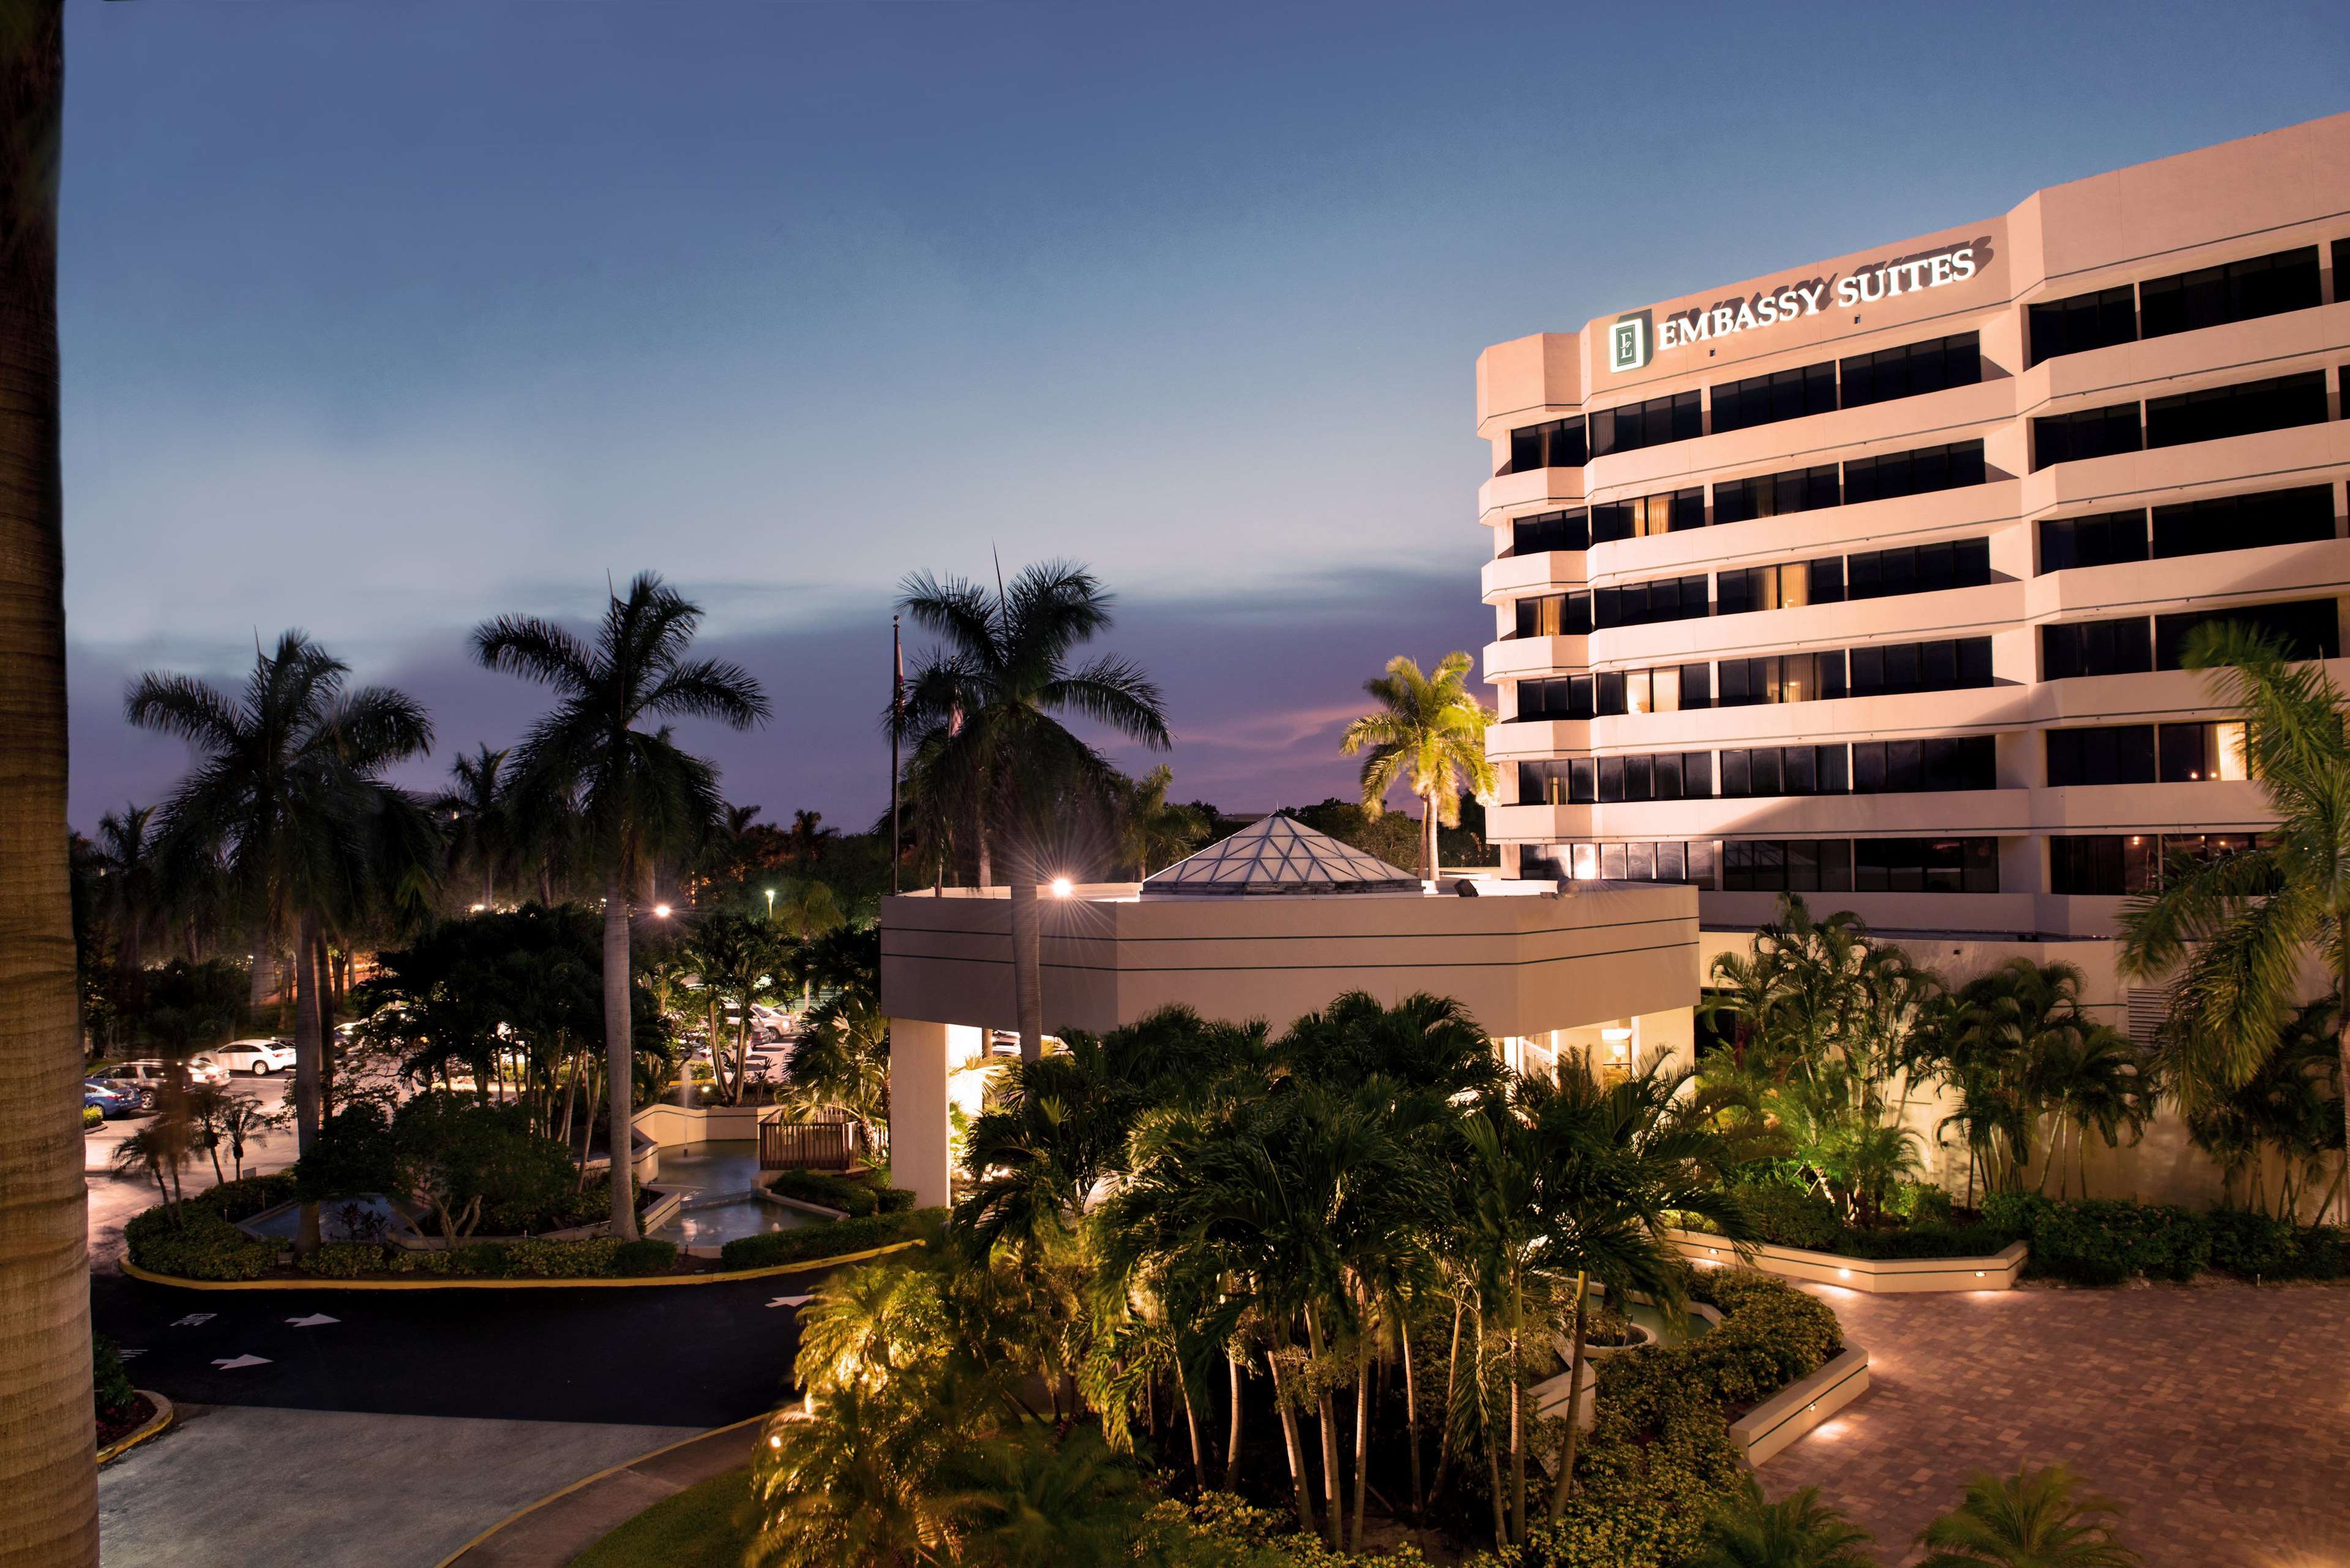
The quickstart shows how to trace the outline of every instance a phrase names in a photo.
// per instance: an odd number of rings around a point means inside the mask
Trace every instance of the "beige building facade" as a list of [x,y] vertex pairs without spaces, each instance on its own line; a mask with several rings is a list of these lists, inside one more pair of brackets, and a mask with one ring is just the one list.
[[1492,347],[1477,360],[1477,429],[1494,456],[1478,508],[1493,544],[1482,587],[1496,620],[1483,666],[1500,698],[1488,744],[1502,781],[1488,828],[1519,875],[1682,882],[1698,888],[1709,946],[1731,946],[1789,890],[1905,936],[1960,976],[2017,951],[2081,962],[2097,1006],[2143,1032],[2159,1002],[2115,976],[2110,940],[2126,896],[2156,886],[2167,858],[2226,849],[2265,826],[2264,804],[2207,677],[2178,668],[2186,637],[2208,618],[2256,619],[2347,684],[2342,611],[2350,579],[2344,481],[2350,476],[2350,114],[2043,190],[2007,213]]

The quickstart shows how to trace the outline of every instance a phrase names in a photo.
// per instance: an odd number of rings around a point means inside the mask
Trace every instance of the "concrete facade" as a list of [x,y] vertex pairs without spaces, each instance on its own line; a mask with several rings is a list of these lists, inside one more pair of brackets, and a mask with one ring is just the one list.
[[[1177,1002],[1219,1022],[1266,1021],[1276,1032],[1349,990],[1367,991],[1388,1003],[1421,991],[1461,1000],[1514,1069],[1546,1072],[1563,1052],[1586,1052],[1596,1065],[1691,1060],[1700,941],[1695,890],[1673,886],[1591,888],[1562,898],[1552,884],[1483,883],[1482,897],[1431,893],[1146,898],[1136,884],[1086,886],[1042,900],[1044,1022],[1048,1034],[1075,1030],[1106,1033]],[[891,1179],[927,1204],[945,1202],[951,1186],[951,1110],[976,1111],[992,1062],[990,1031],[1014,1029],[1008,891],[1001,888],[912,894],[882,901],[881,996],[891,1023]]]

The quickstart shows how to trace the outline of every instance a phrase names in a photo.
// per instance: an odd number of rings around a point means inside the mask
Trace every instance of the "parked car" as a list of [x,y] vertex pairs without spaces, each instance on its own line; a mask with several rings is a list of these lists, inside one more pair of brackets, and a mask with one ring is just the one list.
[[[172,1064],[158,1058],[120,1063],[105,1070],[100,1077],[136,1096],[139,1109],[151,1109],[172,1072]],[[228,1071],[207,1055],[195,1055],[186,1060],[187,1077],[192,1084],[215,1085],[227,1083]]]
[[101,1079],[91,1078],[84,1080],[84,1105],[86,1109],[96,1108],[103,1119],[112,1119],[132,1114],[140,1108],[138,1094],[125,1087]]
[[250,1038],[232,1042],[209,1053],[212,1059],[232,1071],[247,1072],[264,1075],[292,1068],[296,1064],[296,1053],[291,1044],[273,1038]]

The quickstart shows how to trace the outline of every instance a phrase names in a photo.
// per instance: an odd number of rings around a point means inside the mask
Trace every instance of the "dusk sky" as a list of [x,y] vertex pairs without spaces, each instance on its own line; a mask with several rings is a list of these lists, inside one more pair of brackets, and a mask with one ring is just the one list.
[[1121,621],[1100,646],[1144,662],[1170,697],[1177,796],[1255,810],[1350,791],[1336,733],[1386,658],[1479,649],[1492,634],[1482,605],[1471,363],[1485,344],[2004,211],[2033,189],[2350,107],[2350,5],[1729,7],[206,5],[77,4],[70,8],[62,273],[74,823],[169,788],[185,752],[122,723],[124,682],[148,667],[241,680],[255,645],[294,625],[434,709],[440,743],[409,783],[435,784],[458,750],[511,742],[544,701],[538,690],[470,669],[463,635],[494,612],[594,615],[608,579],[655,568],[707,607],[706,646],[746,663],[775,700],[775,723],[749,736],[688,733],[722,764],[730,798],[861,826],[885,804],[888,624],[896,582],[913,568],[983,576],[1047,556],[1089,561],[1120,596]]

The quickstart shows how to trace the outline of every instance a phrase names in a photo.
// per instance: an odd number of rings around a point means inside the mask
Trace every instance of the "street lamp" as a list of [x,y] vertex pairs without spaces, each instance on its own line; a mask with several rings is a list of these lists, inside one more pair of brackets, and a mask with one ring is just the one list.
[[1067,898],[1072,895],[1073,886],[1069,878],[1063,877],[1054,878],[1050,885],[1052,893],[1055,898]]
[[776,895],[776,889],[770,888],[764,890],[766,901],[768,919],[772,922],[775,899]]
[[652,912],[658,918],[664,919],[668,919],[671,913],[671,907],[666,903],[659,903],[654,906]]

